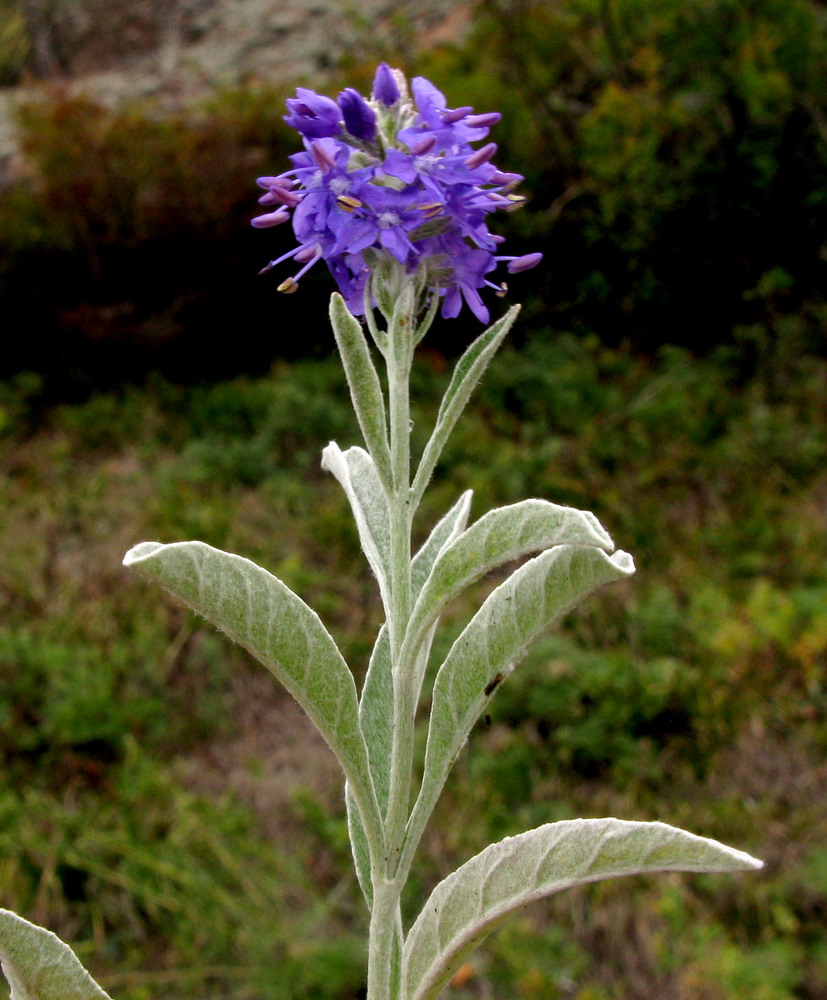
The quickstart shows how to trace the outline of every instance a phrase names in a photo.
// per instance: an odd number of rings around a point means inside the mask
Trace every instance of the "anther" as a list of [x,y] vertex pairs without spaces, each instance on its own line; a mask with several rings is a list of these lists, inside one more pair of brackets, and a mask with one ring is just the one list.
[[489,161],[496,153],[498,148],[495,143],[488,143],[467,157],[465,161],[465,166],[471,169],[478,167]]
[[440,214],[444,206],[443,203],[437,202],[433,202],[419,205],[417,207],[423,214],[426,219],[431,219]]
[[443,112],[442,117],[442,121],[447,124],[453,124],[465,118],[473,111],[473,107],[469,106],[464,106],[454,110]]
[[334,158],[333,158],[320,140],[313,140],[310,144],[310,151],[319,167],[325,172],[334,169],[336,165]]
[[275,212],[256,217],[251,220],[251,225],[256,228],[267,228],[281,224],[288,220],[290,216],[286,210],[282,209]]
[[435,136],[431,134],[426,136],[412,144],[410,148],[411,154],[415,156],[418,156],[428,152],[435,146],[437,141]]
[[358,199],[352,196],[342,194],[337,197],[337,202],[342,209],[347,212],[352,213],[358,208],[362,207],[363,203]]
[[503,118],[500,112],[490,112],[477,115],[472,115],[466,118],[464,123],[469,126],[475,128],[485,128],[496,124]]

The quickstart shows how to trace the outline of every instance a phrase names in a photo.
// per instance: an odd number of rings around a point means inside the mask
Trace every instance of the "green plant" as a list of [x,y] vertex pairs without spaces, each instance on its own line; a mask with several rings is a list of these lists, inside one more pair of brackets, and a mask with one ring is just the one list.
[[[316,613],[283,582],[252,562],[200,542],[143,542],[129,550],[124,560],[225,631],[278,677],[315,723],[345,772],[349,833],[357,877],[370,912],[367,993],[369,1000],[435,998],[480,942],[514,910],[566,888],[618,875],[663,871],[721,872],[754,869],[762,864],[743,852],[662,823],[583,818],[548,824],[488,846],[437,885],[407,932],[402,929],[402,897],[421,838],[456,758],[489,701],[535,639],[598,586],[630,576],[635,567],[591,513],[534,499],[499,508],[467,527],[471,497],[467,491],[436,524],[417,553],[412,550],[412,522],[443,449],[474,388],[517,317],[515,306],[474,341],[458,362],[424,449],[411,476],[410,376],[415,348],[428,331],[440,306],[450,318],[466,303],[480,321],[489,316],[478,290],[492,284],[483,276],[502,261],[513,274],[537,263],[540,255],[499,256],[483,222],[486,210],[514,207],[513,178],[488,165],[497,147],[472,148],[468,140],[499,117],[445,110],[445,98],[425,79],[413,81],[416,106],[408,99],[401,76],[379,67],[372,105],[350,90],[337,103],[302,90],[288,106],[293,124],[310,140],[290,172],[303,183],[303,201],[284,177],[262,178],[265,206],[279,206],[255,221],[264,228],[285,222],[292,207],[299,247],[283,257],[297,257],[304,267],[279,287],[290,292],[308,268],[325,256],[343,292],[330,300],[331,322],[366,449],[326,446],[322,464],[342,486],[353,512],[360,542],[378,583],[384,612],[360,699],[346,661]],[[8,911],[1,911],[0,928],[4,969],[15,994],[60,992],[80,999],[105,997],[68,948],[51,934]],[[446,607],[486,573],[537,552],[493,590],[456,639],[436,672],[421,780],[414,787],[415,721],[435,630]],[[122,857],[145,868],[149,887],[169,869],[157,858],[119,843]],[[175,909],[176,899],[153,893],[145,897],[153,910]],[[370,344],[386,362],[384,382],[375,368]],[[343,295],[365,316],[366,328],[355,318]],[[447,155],[426,156],[443,142]],[[445,200],[421,202],[436,190]]]

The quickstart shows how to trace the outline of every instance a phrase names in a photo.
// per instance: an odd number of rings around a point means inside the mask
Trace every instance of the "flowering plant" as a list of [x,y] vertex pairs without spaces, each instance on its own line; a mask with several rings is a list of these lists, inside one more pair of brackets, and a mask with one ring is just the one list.
[[[267,190],[261,201],[275,209],[254,221],[261,228],[292,220],[299,246],[264,270],[293,256],[304,266],[280,288],[294,291],[304,270],[324,258],[340,287],[331,300],[330,317],[365,446],[342,449],[330,442],[321,461],[342,486],[355,519],[361,544],[376,579],[385,617],[374,646],[361,694],[335,641],[315,613],[281,581],[249,560],[197,542],[139,543],[123,559],[244,646],[287,687],[317,726],[343,767],[348,823],[357,877],[370,913],[367,1000],[431,1000],[466,958],[514,909],[575,884],[617,875],[666,870],[721,872],[760,867],[760,862],[738,850],[661,823],[601,819],[556,821],[489,846],[437,884],[410,927],[404,928],[399,904],[420,840],[446,779],[472,728],[533,640],[597,587],[630,575],[635,567],[592,514],[534,498],[493,510],[468,527],[471,492],[463,493],[413,554],[412,522],[439,456],[473,389],[518,315],[514,306],[471,344],[458,362],[413,477],[410,443],[409,378],[414,351],[440,309],[447,318],[459,314],[463,300],[482,322],[489,317],[478,291],[491,283],[485,276],[502,260],[513,272],[538,263],[540,254],[514,258],[496,256],[497,238],[486,230],[487,213],[519,204],[510,189],[518,178],[493,167],[494,144],[473,148],[499,116],[446,107],[445,99],[426,79],[413,80],[413,102],[401,75],[382,65],[377,72],[371,101],[348,89],[335,101],[301,88],[289,103],[287,120],[303,135],[305,150],[293,156],[293,169],[258,181]],[[0,959],[16,1000],[101,1000],[106,997],[62,941],[9,911],[0,911]],[[415,783],[414,725],[440,616],[451,601],[486,573],[530,555],[487,596],[435,670],[421,781]],[[384,383],[374,365],[375,352],[386,365]]]

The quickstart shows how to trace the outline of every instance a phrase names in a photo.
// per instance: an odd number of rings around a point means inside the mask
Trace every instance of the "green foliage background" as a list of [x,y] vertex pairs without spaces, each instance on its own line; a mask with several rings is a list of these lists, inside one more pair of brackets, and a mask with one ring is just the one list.
[[[500,163],[525,173],[529,207],[503,220],[514,247],[546,251],[545,268],[513,279],[526,316],[516,341],[493,366],[438,470],[419,530],[423,534],[464,488],[475,488],[474,513],[533,495],[592,509],[638,563],[638,576],[592,600],[508,679],[460,760],[430,834],[409,902],[490,840],[554,819],[602,815],[665,820],[746,849],[768,861],[764,873],[739,878],[675,877],[598,885],[562,896],[511,922],[451,987],[451,997],[536,997],[578,1000],[825,1000],[827,996],[827,775],[825,753],[827,363],[824,358],[825,8],[803,0],[561,0],[557,3],[479,1],[471,38],[407,61],[404,24],[396,51],[366,45],[341,70],[341,81],[368,86],[377,57],[431,77],[458,103],[503,110]],[[0,198],[0,301],[6,326],[0,417],[0,902],[59,932],[120,1000],[358,998],[362,989],[365,919],[350,865],[341,797],[327,758],[265,674],[204,625],[120,569],[122,553],[138,540],[198,538],[258,560],[317,608],[361,678],[380,611],[338,488],[317,466],[327,440],[355,443],[357,434],[323,314],[331,283],[321,273],[295,296],[279,298],[255,270],[278,251],[269,235],[247,231],[257,173],[270,172],[296,145],[280,122],[283,94],[253,83],[175,115],[142,103],[115,111],[54,91],[20,112],[24,167]],[[461,323],[436,328],[415,371],[415,436],[421,447],[454,351],[472,332]],[[471,606],[455,607],[440,642],[443,653]],[[0,39],[16,29],[11,2],[0,6]]]

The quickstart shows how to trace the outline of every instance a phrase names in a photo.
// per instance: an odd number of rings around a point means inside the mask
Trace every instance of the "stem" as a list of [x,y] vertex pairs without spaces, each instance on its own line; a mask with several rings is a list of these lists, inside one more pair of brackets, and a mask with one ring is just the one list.
[[405,351],[405,344],[398,344],[399,340],[410,338],[410,317],[403,317],[402,322],[396,321],[393,326],[406,326],[406,331],[391,330],[391,343],[388,355],[388,373],[391,463],[393,486],[389,502],[391,554],[391,596],[392,614],[389,623],[392,659],[395,668],[405,633],[410,612],[411,596],[411,545],[410,541],[411,525],[409,488],[410,484],[410,411],[409,398],[410,350]]
[[399,902],[400,892],[398,884],[394,881],[381,879],[374,882],[374,893],[369,932],[367,1000],[392,1000],[398,995],[402,938]]
[[414,711],[409,702],[409,685],[400,672],[400,658],[411,610],[410,426],[409,382],[412,353],[413,301],[411,311],[395,313],[391,326],[388,359],[388,376],[393,493],[389,499],[391,558],[391,617],[389,631],[394,687],[394,731],[387,825],[389,874],[395,870],[408,816],[413,746]]
[[386,821],[386,853],[373,879],[373,904],[370,927],[367,1000],[398,1000],[402,937],[400,902],[402,882],[395,877],[408,820],[414,741],[414,707],[411,703],[410,679],[400,675],[400,656],[410,616],[412,599],[411,568],[410,429],[409,382],[414,343],[413,332],[416,305],[414,296],[403,294],[388,329],[385,355],[387,367],[392,482],[386,491],[390,531],[390,596],[387,622],[390,645],[394,693],[394,718],[388,811]]

